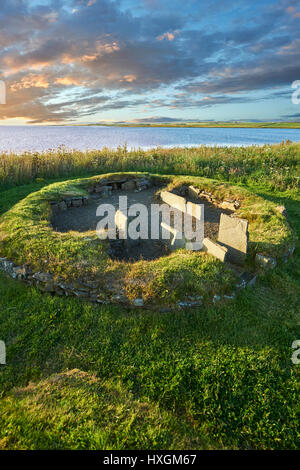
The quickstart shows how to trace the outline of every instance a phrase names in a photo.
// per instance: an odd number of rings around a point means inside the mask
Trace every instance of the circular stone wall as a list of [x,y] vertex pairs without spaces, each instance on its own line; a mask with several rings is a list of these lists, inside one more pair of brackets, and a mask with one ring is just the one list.
[[[75,296],[100,303],[117,302],[137,306],[147,305],[158,308],[197,306],[205,303],[233,297],[237,288],[254,283],[257,270],[276,264],[276,260],[287,259],[294,247],[294,236],[283,214],[279,212],[274,204],[243,189],[214,181],[194,177],[166,176],[132,173],[118,173],[52,184],[29,196],[15,206],[1,218],[0,266],[12,276],[38,286],[41,290],[60,295]],[[136,244],[130,249],[121,245],[113,249],[109,240],[99,240],[95,233],[95,210],[98,204],[106,202],[115,204],[120,194],[127,195],[129,200],[149,204],[153,201],[159,203],[162,190],[184,198],[188,201],[205,204],[205,236],[216,242],[221,212],[249,222],[249,240],[247,258],[242,266],[234,266],[230,263],[224,263],[204,251],[171,250],[159,241],[157,248]]]

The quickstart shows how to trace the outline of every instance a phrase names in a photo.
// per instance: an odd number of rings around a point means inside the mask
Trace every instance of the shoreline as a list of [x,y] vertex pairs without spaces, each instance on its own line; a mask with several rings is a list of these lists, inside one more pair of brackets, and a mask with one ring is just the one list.
[[276,123],[276,122],[242,123],[230,123],[220,122],[210,123],[206,122],[200,123],[195,122],[171,123],[165,123],[109,123],[77,124],[64,124],[61,126],[65,127],[69,126],[88,127],[96,126],[103,127],[116,127],[149,128],[218,128],[243,128],[248,129],[252,128],[257,129],[300,129],[300,122],[282,122]]
[[92,123],[82,124],[78,123],[50,124],[45,123],[37,124],[30,124],[4,125],[0,123],[0,127],[67,127],[103,127],[136,128],[217,128],[224,129],[233,128],[256,129],[300,129],[300,121],[298,122],[254,122],[256,123],[248,122],[181,122],[167,123],[163,122],[159,123],[144,123],[124,122],[110,123],[106,122],[100,123]]

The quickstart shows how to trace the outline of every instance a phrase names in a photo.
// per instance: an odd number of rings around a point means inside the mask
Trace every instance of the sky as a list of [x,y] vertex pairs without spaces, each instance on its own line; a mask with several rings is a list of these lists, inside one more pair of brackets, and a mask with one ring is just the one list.
[[69,124],[131,121],[136,122],[211,121],[249,120],[253,121],[300,120],[300,106],[292,103],[292,83],[300,78],[300,2],[291,0],[213,0],[0,0],[0,80],[6,84],[6,104],[0,104],[0,124]]

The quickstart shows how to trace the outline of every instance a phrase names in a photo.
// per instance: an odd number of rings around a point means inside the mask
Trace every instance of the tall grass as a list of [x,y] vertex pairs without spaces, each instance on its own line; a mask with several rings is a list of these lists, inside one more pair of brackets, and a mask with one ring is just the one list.
[[278,145],[253,146],[249,147],[208,147],[204,146],[196,148],[174,148],[168,149],[158,148],[145,151],[140,149],[128,150],[126,146],[115,149],[104,148],[100,150],[85,151],[69,150],[63,147],[39,153],[25,153],[21,155],[4,153],[0,155],[0,188],[4,189],[12,186],[26,184],[41,178],[55,178],[86,175],[116,171],[148,171],[153,173],[182,174],[201,176],[239,183],[261,183],[272,189],[282,190],[299,188],[300,144],[284,142]]

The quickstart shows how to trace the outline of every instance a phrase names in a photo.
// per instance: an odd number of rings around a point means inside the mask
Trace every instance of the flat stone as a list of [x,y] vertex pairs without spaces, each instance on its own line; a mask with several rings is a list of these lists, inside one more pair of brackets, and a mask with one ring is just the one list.
[[17,274],[15,272],[16,265],[12,262],[8,260],[5,258],[0,258],[0,269],[4,270],[5,272],[13,278],[17,278]]
[[50,282],[47,282],[42,288],[43,292],[56,292],[57,288],[55,287],[54,283]]
[[107,185],[103,186],[96,186],[95,191],[95,192],[104,196],[105,196],[109,195],[112,191],[112,186],[108,186]]
[[220,221],[218,239],[219,242],[228,249],[228,260],[234,263],[239,264],[243,264],[245,260],[247,252],[248,246],[248,220],[235,217],[232,217],[225,214],[221,214]]
[[151,185],[149,181],[150,180],[144,179],[138,179],[135,181],[138,191],[142,191],[148,189]]
[[185,198],[172,193],[167,191],[161,191],[160,196],[163,202],[164,202],[170,206],[183,212],[185,212],[185,208],[186,200]]
[[229,300],[233,300],[235,298],[236,294],[234,293],[230,295],[224,295],[224,299]]
[[255,257],[255,264],[259,267],[265,269],[271,269],[275,268],[277,263],[275,258],[265,256],[265,255],[257,253]]
[[112,299],[114,302],[123,303],[129,303],[129,299],[124,295],[121,294],[117,294],[113,296]]
[[209,193],[203,190],[200,193],[200,197],[203,198],[205,198],[207,201],[212,202],[213,198],[213,197],[212,193]]
[[135,181],[131,180],[126,182],[121,185],[121,189],[124,190],[128,191],[136,189],[136,186]]
[[275,210],[279,213],[285,216],[286,216],[286,209],[284,205],[280,205],[276,206]]
[[143,307],[144,305],[144,300],[141,298],[136,298],[135,300],[134,298],[133,305],[136,307]]
[[225,247],[213,241],[209,238],[204,238],[203,243],[203,250],[220,260],[220,261],[225,262],[228,251],[229,250]]
[[186,247],[187,241],[183,234],[181,240],[179,237],[173,238],[173,239],[170,246],[171,250],[174,251],[181,249],[185,249]]
[[75,207],[81,207],[83,205],[83,201],[81,196],[80,198],[76,198],[72,199],[72,206]]
[[58,202],[57,206],[60,211],[66,211],[67,209],[68,208],[66,203],[64,202],[66,201],[63,201],[59,203]]
[[70,208],[72,205],[72,199],[70,198],[68,198],[64,200],[67,206],[67,208]]
[[195,187],[191,185],[188,188],[188,195],[193,198],[194,197],[199,197],[201,191],[200,189]]
[[201,306],[203,304],[201,300],[197,301],[180,301],[178,302],[178,306],[181,308],[193,308]]
[[256,275],[253,274],[248,272],[243,272],[240,277],[240,282],[238,283],[236,287],[240,289],[243,288],[245,288],[247,286],[251,287],[252,286],[256,283]]
[[228,201],[224,200],[219,206],[220,207],[223,209],[225,209],[229,210],[234,211],[236,210],[236,206],[234,201]]
[[213,297],[213,303],[215,303],[221,300],[221,297],[219,295],[215,294]]
[[19,280],[24,279],[26,279],[27,275],[27,271],[26,266],[17,266],[13,268],[13,271],[16,276]]
[[53,276],[51,274],[43,272],[37,272],[31,277],[34,277],[32,278],[41,282],[51,282],[53,280]]

